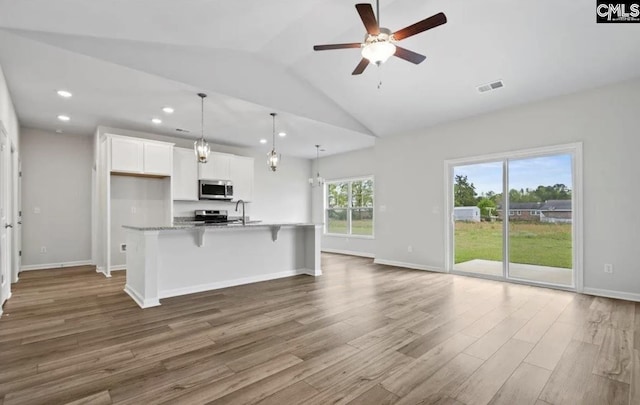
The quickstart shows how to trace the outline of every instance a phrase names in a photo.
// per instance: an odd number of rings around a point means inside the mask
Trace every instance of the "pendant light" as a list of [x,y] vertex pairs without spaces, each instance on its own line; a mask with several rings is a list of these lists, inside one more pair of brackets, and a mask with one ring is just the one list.
[[282,156],[276,153],[275,146],[276,133],[275,128],[275,121],[276,113],[269,113],[272,117],[273,125],[272,137],[273,139],[272,150],[266,155],[268,156],[267,163],[270,169],[275,172],[280,159]]
[[204,136],[204,99],[208,96],[203,93],[198,93],[198,95],[201,99],[201,139],[194,142],[194,151],[199,163],[207,163],[210,150],[209,144],[205,141]]
[[319,159],[320,145],[315,145],[316,149],[316,167],[317,171],[316,176],[315,178],[312,177],[308,179],[309,183],[312,187],[318,186],[319,187],[323,185],[325,180],[320,176],[319,171]]

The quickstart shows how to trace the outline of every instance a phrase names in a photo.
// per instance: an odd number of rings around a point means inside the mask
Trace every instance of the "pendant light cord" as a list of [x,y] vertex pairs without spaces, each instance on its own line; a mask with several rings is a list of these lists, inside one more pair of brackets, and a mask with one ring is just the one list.
[[203,144],[204,142],[204,99],[208,96],[204,93],[198,93],[198,95],[201,99],[201,138]]
[[272,149],[275,150],[275,121],[276,113],[271,113],[272,117]]

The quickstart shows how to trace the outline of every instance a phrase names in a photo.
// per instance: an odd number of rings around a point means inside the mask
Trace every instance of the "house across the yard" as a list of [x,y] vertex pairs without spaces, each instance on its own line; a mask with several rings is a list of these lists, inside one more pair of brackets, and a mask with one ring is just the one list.
[[[572,216],[572,200],[549,200],[545,202],[513,202],[509,204],[509,217],[511,221],[534,221],[554,223],[570,223]],[[497,210],[499,219],[503,219],[504,211],[502,204],[498,204]]]

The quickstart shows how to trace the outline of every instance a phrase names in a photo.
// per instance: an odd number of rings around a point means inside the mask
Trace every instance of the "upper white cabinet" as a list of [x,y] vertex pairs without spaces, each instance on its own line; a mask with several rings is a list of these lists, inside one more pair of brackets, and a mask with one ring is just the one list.
[[117,136],[110,136],[111,148],[111,166],[110,171],[115,172],[145,175],[164,176],[171,176],[173,168],[173,144],[164,142],[152,141],[143,139]]
[[254,169],[254,158],[236,156],[232,156],[230,163],[230,179],[233,183],[234,189],[234,200],[242,200],[246,202],[252,201],[253,197]]
[[214,152],[210,152],[207,163],[203,164],[199,164],[199,172],[198,179],[215,180],[231,180],[230,171],[230,162],[234,156],[229,154]]
[[173,157],[173,144],[158,143],[154,143],[143,141],[144,173],[146,174],[163,175],[171,176],[173,167],[172,163]]
[[194,201],[198,200],[198,163],[193,149],[178,148],[174,148],[173,163],[173,200]]
[[129,138],[111,138],[111,171],[135,173],[143,173],[143,143],[137,139]]

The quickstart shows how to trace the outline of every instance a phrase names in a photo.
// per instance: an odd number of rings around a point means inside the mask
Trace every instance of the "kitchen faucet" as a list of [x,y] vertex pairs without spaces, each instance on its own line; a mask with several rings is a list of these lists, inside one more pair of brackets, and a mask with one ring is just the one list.
[[238,207],[241,202],[242,204],[242,224],[245,225],[246,225],[245,206],[245,202],[241,199],[237,201],[235,209],[236,213],[238,211]]

